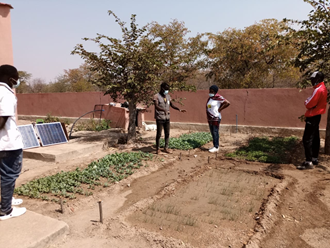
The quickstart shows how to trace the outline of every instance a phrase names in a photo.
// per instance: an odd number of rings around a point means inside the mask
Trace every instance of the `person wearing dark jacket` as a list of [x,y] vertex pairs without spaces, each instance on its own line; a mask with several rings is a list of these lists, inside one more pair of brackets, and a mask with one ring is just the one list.
[[321,71],[317,71],[312,74],[310,79],[314,89],[313,94],[305,101],[305,105],[307,109],[305,116],[305,128],[303,137],[303,141],[305,152],[305,156],[306,160],[300,165],[297,168],[302,170],[307,169],[313,169],[314,165],[318,165],[318,158],[320,146],[319,125],[321,119],[321,115],[325,114],[326,110],[327,102],[327,94],[328,92],[323,81],[324,81],[324,75]]

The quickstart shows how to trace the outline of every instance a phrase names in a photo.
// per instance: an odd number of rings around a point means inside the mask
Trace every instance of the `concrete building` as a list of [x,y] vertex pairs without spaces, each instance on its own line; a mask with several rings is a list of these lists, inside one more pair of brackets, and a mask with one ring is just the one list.
[[10,10],[14,8],[9,4],[3,3],[2,3],[0,1],[0,65],[5,64],[7,64],[14,65],[13,56],[12,36],[11,29],[11,25]]

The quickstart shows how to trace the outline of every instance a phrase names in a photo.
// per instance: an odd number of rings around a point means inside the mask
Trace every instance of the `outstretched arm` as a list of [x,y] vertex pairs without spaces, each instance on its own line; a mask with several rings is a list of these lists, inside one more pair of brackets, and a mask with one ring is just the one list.
[[172,102],[171,100],[170,105],[172,108],[177,110],[181,112],[186,112],[186,110],[185,109],[181,109],[175,106]]

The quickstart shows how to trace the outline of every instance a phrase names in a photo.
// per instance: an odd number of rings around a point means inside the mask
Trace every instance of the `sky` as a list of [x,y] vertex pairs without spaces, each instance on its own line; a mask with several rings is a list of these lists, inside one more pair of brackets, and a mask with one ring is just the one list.
[[108,10],[112,10],[119,18],[129,24],[131,15],[136,13],[136,19],[139,26],[155,21],[161,24],[168,24],[174,19],[184,22],[186,27],[191,31],[190,35],[194,36],[198,33],[210,32],[214,33],[221,32],[228,28],[235,28],[242,29],[264,19],[274,18],[280,20],[284,18],[303,20],[307,19],[311,6],[302,0],[161,0],[40,0],[2,0],[2,2],[10,4],[15,8],[11,10],[11,22],[14,60],[14,64],[17,69],[31,73],[33,78],[39,78],[48,82],[54,81],[59,76],[63,74],[65,69],[78,68],[84,61],[77,55],[70,55],[76,44],[83,44],[87,50],[93,51],[97,48],[90,42],[82,41],[84,37],[93,38],[98,33],[117,38],[121,38],[121,32],[113,16],[108,16]]

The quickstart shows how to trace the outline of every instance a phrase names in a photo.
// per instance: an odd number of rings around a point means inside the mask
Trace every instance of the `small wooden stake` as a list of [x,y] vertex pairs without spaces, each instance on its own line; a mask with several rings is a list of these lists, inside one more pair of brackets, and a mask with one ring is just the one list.
[[218,153],[216,151],[216,158],[217,160],[217,155]]
[[102,201],[100,200],[98,201],[99,205],[100,219],[101,224],[102,223],[103,225],[103,216],[102,205]]
[[61,213],[64,214],[64,212],[63,201],[61,197],[60,200]]
[[181,153],[180,151],[180,155],[179,159],[181,160]]
[[210,163],[210,157],[208,155],[208,163]]

